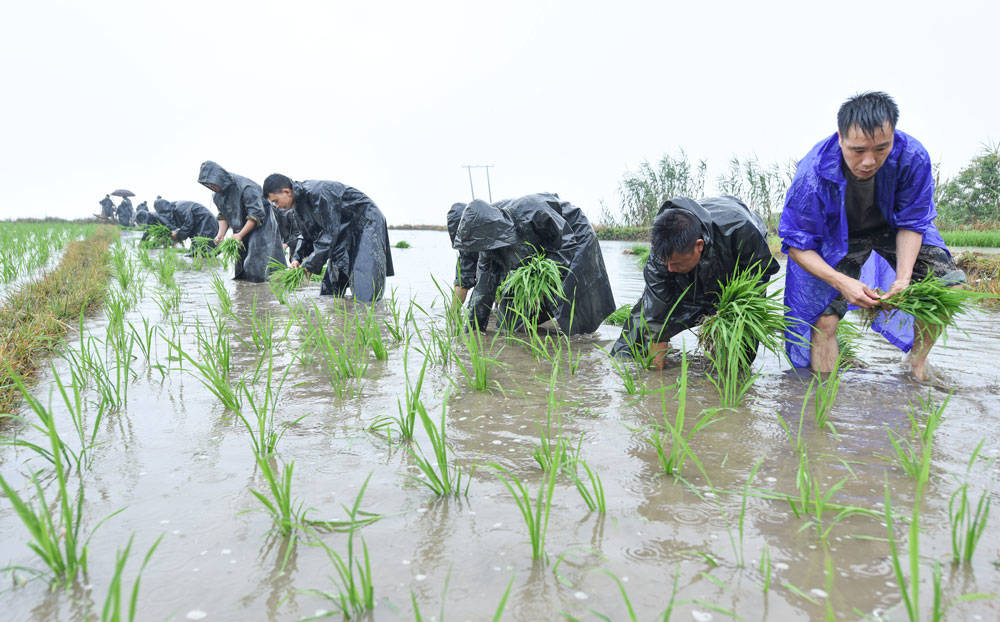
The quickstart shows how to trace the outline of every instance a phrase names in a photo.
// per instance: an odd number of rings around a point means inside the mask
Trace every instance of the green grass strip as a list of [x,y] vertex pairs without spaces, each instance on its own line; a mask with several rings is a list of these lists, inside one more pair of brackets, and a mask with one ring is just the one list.
[[15,378],[28,385],[44,358],[57,348],[68,327],[74,325],[81,314],[94,310],[102,303],[110,277],[109,256],[109,245],[119,237],[119,228],[110,226],[102,226],[82,241],[70,242],[60,263],[56,269],[8,296],[0,308],[0,413],[15,413],[20,394]]

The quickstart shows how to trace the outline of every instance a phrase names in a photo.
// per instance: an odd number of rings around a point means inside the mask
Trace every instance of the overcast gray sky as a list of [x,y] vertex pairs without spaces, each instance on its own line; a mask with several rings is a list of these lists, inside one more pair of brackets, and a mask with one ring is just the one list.
[[[755,155],[766,162],[801,158],[812,145],[835,131],[835,113],[843,99],[861,90],[886,90],[901,105],[899,128],[919,138],[947,175],[958,171],[988,141],[1000,140],[997,31],[1000,3],[969,0],[889,2],[757,2],[307,2],[122,1],[62,2],[39,0],[6,6],[0,50],[2,141],[0,172],[5,193],[0,219],[27,216],[78,217],[98,210],[97,201],[114,188],[127,187],[151,202],[156,195],[211,204],[210,192],[196,183],[200,163],[207,158],[259,182],[276,170],[297,179],[333,179],[361,189],[375,200],[391,223],[442,223],[449,204],[471,197],[465,163],[492,163],[493,198],[552,190],[598,219],[601,201],[617,204],[617,184],[627,169],[683,147],[694,158],[707,158],[713,178],[733,155]],[[476,176],[477,195],[486,196],[485,177]]]

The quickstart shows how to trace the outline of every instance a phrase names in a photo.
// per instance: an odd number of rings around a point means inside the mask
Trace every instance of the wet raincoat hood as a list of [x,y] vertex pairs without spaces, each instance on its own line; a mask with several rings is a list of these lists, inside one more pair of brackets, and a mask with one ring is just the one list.
[[518,322],[509,311],[507,299],[496,300],[496,291],[505,276],[532,255],[540,252],[564,268],[563,287],[566,299],[545,310],[566,334],[592,333],[615,308],[610,284],[597,238],[587,218],[579,208],[553,194],[541,193],[503,201],[490,205],[482,201],[472,201],[464,210],[453,247],[462,252],[479,252],[476,285],[469,300],[470,319],[476,326],[485,327],[496,301],[499,323],[516,327]]
[[[841,166],[842,156],[836,133],[820,142],[800,161],[786,197],[779,228],[783,252],[788,253],[789,249],[814,250],[831,266],[835,266],[847,254],[848,230],[845,206],[846,182]],[[890,228],[915,231],[923,234],[923,244],[945,248],[944,242],[933,223],[936,213],[933,199],[934,179],[929,155],[917,139],[895,129],[893,146],[888,157],[875,176],[875,194],[878,206]],[[838,294],[834,288],[810,274],[793,261],[788,261],[785,288],[785,304],[790,309],[786,316],[791,324],[785,346],[794,367],[810,366],[810,328]],[[913,341],[912,316],[895,312],[887,318],[879,317],[871,326],[903,351],[909,351]],[[870,287],[889,289],[896,273],[887,261],[874,252],[863,267],[860,280]]]
[[213,161],[206,161],[201,164],[198,182],[207,187],[210,183],[219,187],[221,192],[225,192],[234,182],[232,175],[219,165]]
[[466,203],[454,203],[449,210],[447,214],[447,227],[452,246],[454,247],[456,236],[461,219],[467,205]]
[[[453,247],[460,251],[483,252],[517,244],[522,241],[513,217],[509,211],[495,207],[481,200],[474,200],[464,208],[453,241]],[[529,218],[541,215],[538,210],[533,210]]]

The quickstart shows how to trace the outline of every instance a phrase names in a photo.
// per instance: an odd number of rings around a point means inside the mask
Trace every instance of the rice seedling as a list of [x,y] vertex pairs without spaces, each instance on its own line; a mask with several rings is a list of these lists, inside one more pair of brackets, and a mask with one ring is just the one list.
[[115,569],[106,595],[101,618],[102,622],[119,622],[123,620],[134,621],[136,615],[141,577],[152,556],[162,540],[163,536],[158,537],[146,554],[139,568],[134,580],[127,609],[122,602],[122,594],[124,569],[128,559],[134,539],[134,534],[130,538],[125,548],[116,552]]
[[836,335],[839,353],[839,365],[842,367],[857,366],[860,360],[857,343],[862,334],[861,329],[855,324],[845,319],[841,319],[838,324]]
[[[974,508],[969,496],[969,485],[966,480],[949,498],[948,510],[954,563],[969,564],[978,543],[985,530],[991,505],[990,490],[984,490]],[[967,464],[966,473],[967,478],[987,439],[983,438],[973,452]],[[992,468],[995,458],[988,461],[988,468]]]
[[375,305],[369,305],[364,313],[355,315],[354,321],[355,331],[355,342],[364,344],[370,348],[376,360],[385,360],[389,357],[381,333]]
[[495,334],[490,342],[486,344],[484,335],[478,328],[472,325],[472,320],[466,319],[464,328],[459,333],[459,340],[464,346],[469,359],[468,366],[456,351],[452,351],[453,357],[469,387],[478,391],[486,391],[490,386],[489,373],[492,368],[501,365],[500,361],[492,355],[499,333]]
[[[531,498],[526,488],[519,478],[504,467],[496,463],[489,463],[488,466],[492,468],[514,498],[528,529],[532,552],[532,559],[537,562],[545,557],[545,543],[555,483],[559,470],[551,469],[545,473],[534,502],[533,507]],[[563,462],[560,456],[558,462]]]
[[304,593],[316,595],[328,600],[336,607],[336,611],[322,612],[303,620],[314,620],[339,614],[346,618],[360,616],[374,608],[374,594],[373,575],[368,548],[364,538],[360,538],[361,544],[360,558],[356,557],[355,542],[355,530],[351,529],[348,536],[347,553],[343,557],[318,538],[315,542],[323,549],[336,572],[335,583],[336,592],[328,592],[317,589],[302,590]]
[[187,360],[198,373],[198,379],[219,401],[228,410],[238,412],[241,407],[240,391],[230,381],[228,376],[231,366],[231,346],[228,334],[220,332],[213,337],[209,329],[203,330],[199,321],[196,326],[198,357],[193,357],[183,349],[179,341],[173,341],[164,334],[163,338],[180,356]]
[[255,455],[257,465],[268,486],[269,496],[252,489],[250,491],[264,507],[273,520],[277,533],[282,536],[292,535],[296,529],[304,525],[304,514],[303,503],[293,501],[291,490],[291,485],[294,468],[294,461],[290,462],[281,469],[279,475],[271,464],[272,456],[263,455],[259,453]]
[[610,314],[604,321],[605,324],[617,326],[622,326],[631,313],[631,305],[622,305]]
[[309,415],[303,415],[292,421],[279,424],[274,419],[280,393],[292,367],[287,367],[280,379],[275,382],[273,373],[274,353],[267,357],[268,362],[262,396],[258,396],[248,388],[246,381],[239,381],[238,390],[242,396],[242,402],[249,407],[251,417],[244,413],[245,409],[241,407],[236,412],[237,416],[249,433],[254,453],[259,457],[268,457],[273,455],[277,444],[290,427],[296,424]]
[[408,242],[404,240],[400,240],[393,246],[394,248],[405,249],[411,248],[411,246]]
[[[65,444],[59,435],[52,415],[31,397],[29,403],[42,420],[49,445],[48,451],[53,467],[53,475],[57,485],[57,499],[51,501],[47,500],[37,472],[32,472],[29,479],[38,499],[34,505],[10,486],[4,477],[0,475],[0,487],[31,536],[28,546],[43,562],[56,582],[68,586],[80,573],[86,575],[88,544],[94,532],[107,520],[121,511],[114,512],[98,522],[88,537],[83,538],[81,532],[83,517],[84,492],[83,481],[79,480],[74,498],[69,494],[68,468],[64,462],[66,453]],[[6,570],[20,570],[39,575],[38,571],[13,565]],[[28,397],[23,384],[18,381],[20,390]]]
[[649,245],[645,244],[636,244],[625,250],[624,252],[635,256],[638,263],[644,266],[648,258],[651,250]]
[[407,449],[424,477],[408,476],[426,486],[438,496],[447,496],[463,494],[467,495],[468,487],[472,477],[470,473],[463,490],[462,483],[465,472],[460,465],[449,463],[449,453],[454,453],[447,441],[445,417],[447,408],[447,393],[442,404],[440,426],[435,425],[421,401],[415,402],[416,411],[429,440],[433,453],[433,462],[428,459],[419,445],[415,449],[411,446]]
[[837,435],[836,429],[828,417],[836,397],[839,387],[842,355],[832,372],[827,373],[825,379],[820,372],[813,376],[808,386],[804,401],[808,401],[812,395],[815,419],[818,427],[829,429],[833,435]]
[[223,314],[229,316],[233,315],[232,304],[232,300],[225,283],[218,273],[214,273],[212,276],[212,284],[217,296],[220,308]]
[[890,314],[896,310],[910,315],[917,321],[928,327],[944,328],[954,323],[954,318],[985,298],[994,298],[991,294],[948,286],[946,282],[930,274],[922,280],[912,283],[906,288],[883,301],[884,308],[877,307],[860,311],[866,323],[870,324],[879,314]]
[[428,361],[424,359],[421,369],[415,383],[411,383],[408,367],[408,347],[404,354],[403,364],[405,379],[405,408],[397,397],[397,403],[399,414],[395,420],[398,425],[402,439],[412,440],[419,405],[422,405],[420,401],[420,395]]
[[944,411],[950,398],[950,394],[939,405],[935,406],[930,397],[926,399],[918,398],[921,412],[926,415],[926,419],[922,426],[918,419],[917,409],[911,404],[907,411],[910,428],[908,435],[904,436],[887,428],[889,440],[894,450],[894,455],[888,458],[908,475],[915,479],[919,478],[921,473],[921,465],[925,454],[930,455],[934,434],[944,419]]
[[[606,502],[603,484],[599,475],[589,467],[585,460],[577,458],[572,463],[573,468],[569,470],[570,476],[576,488],[590,511],[596,511],[601,514],[606,513]],[[579,476],[575,468],[577,465],[582,466],[586,473],[589,486]]]
[[110,256],[114,275],[122,292],[128,292],[132,291],[134,287],[142,285],[138,278],[138,269],[135,263],[129,260],[128,252],[120,242],[114,245],[111,249]]
[[196,236],[191,239],[190,255],[195,258],[204,260],[212,258],[216,256],[216,246],[213,238],[207,237]]
[[267,352],[271,351],[274,343],[275,322],[272,314],[266,311],[262,313],[258,313],[258,299],[255,292],[251,300],[251,304],[248,316],[248,322],[250,330],[251,341],[247,342],[243,337],[239,337],[244,344],[253,347],[259,352]]
[[308,281],[304,267],[290,268],[285,266],[283,263],[272,260],[269,266],[270,271],[269,284],[272,291],[281,304],[287,304],[287,298],[289,294],[299,288]]
[[162,285],[167,288],[171,288],[175,286],[174,276],[179,264],[176,255],[171,253],[161,253],[156,265],[156,273],[159,280]]
[[241,241],[231,237],[224,240],[216,247],[216,253],[224,265],[229,266],[234,264],[245,250],[245,247]]
[[715,306],[715,314],[706,318],[701,324],[699,344],[711,362],[714,373],[708,377],[717,390],[723,407],[737,406],[753,382],[755,374],[751,373],[752,363],[760,346],[778,355],[783,356],[783,337],[786,327],[784,316],[785,307],[780,301],[780,289],[768,295],[762,267],[757,265],[743,270],[737,269],[722,287]]
[[[662,431],[654,429],[647,440],[655,448],[660,466],[667,475],[680,476],[685,462],[691,454],[690,441],[694,434],[719,420],[714,411],[706,411],[699,415],[690,431],[685,432],[686,418],[686,401],[688,378],[688,365],[686,353],[682,353],[681,372],[675,384],[659,389],[661,400],[661,410],[663,417],[663,426]],[[667,389],[676,389],[675,397],[677,408],[672,421],[668,415],[667,406]]]
[[769,591],[771,582],[772,567],[768,545],[764,545],[761,555],[761,559],[758,568],[764,580],[762,587],[762,590],[765,595]]
[[393,288],[389,297],[384,299],[383,302],[389,314],[389,318],[383,320],[383,324],[393,341],[397,342],[402,342],[406,337],[407,332],[406,328],[412,315],[413,304],[412,300],[405,314],[401,314],[401,306],[397,296],[396,288]]
[[158,223],[145,226],[145,231],[144,238],[140,243],[140,248],[144,249],[163,248],[167,248],[173,243],[171,231],[168,227]]
[[511,332],[521,323],[528,331],[537,330],[539,317],[546,306],[556,306],[560,300],[566,300],[562,285],[563,268],[536,249],[535,253],[528,258],[517,268],[508,273],[497,289],[497,300],[502,305],[506,305],[514,315],[502,327]]
[[133,340],[139,348],[145,361],[149,364],[153,351],[153,339],[156,333],[157,327],[149,322],[148,318],[142,317],[142,326],[141,330],[134,324],[129,321],[129,330]]

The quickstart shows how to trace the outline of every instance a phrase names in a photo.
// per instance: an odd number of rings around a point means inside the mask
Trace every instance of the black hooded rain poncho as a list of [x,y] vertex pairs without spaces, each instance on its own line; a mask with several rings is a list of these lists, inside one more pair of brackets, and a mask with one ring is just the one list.
[[154,212],[159,216],[161,221],[167,224],[167,225],[172,231],[178,227],[174,213],[174,202],[169,201],[158,196],[154,202]]
[[759,216],[751,212],[744,203],[731,196],[695,200],[681,197],[668,200],[660,208],[657,219],[669,209],[685,210],[697,218],[701,225],[704,247],[700,260],[694,269],[684,274],[669,271],[665,262],[651,253],[644,269],[645,288],[641,298],[634,306],[611,352],[613,356],[631,357],[631,344],[642,354],[648,353],[649,344],[667,341],[673,336],[698,324],[703,317],[713,313],[716,297],[727,277],[757,264],[764,269],[763,278],[767,280],[779,271],[779,266],[767,245],[765,224]]
[[218,233],[219,221],[207,208],[198,203],[190,201],[177,201],[172,203],[171,215],[175,226],[174,230],[176,242],[182,242],[189,238],[198,237],[215,238]]
[[204,185],[213,184],[221,190],[214,192],[213,201],[219,211],[218,220],[225,220],[234,232],[239,232],[250,219],[256,225],[243,240],[244,250],[236,262],[234,279],[256,282],[265,282],[273,269],[268,266],[273,261],[287,265],[279,236],[277,222],[270,203],[263,200],[261,187],[255,182],[242,176],[230,173],[213,161],[206,161],[201,166],[198,182]]
[[117,216],[120,226],[132,226],[134,219],[134,210],[131,201],[126,197],[122,199],[122,200],[117,209]]
[[99,203],[100,203],[102,209],[101,214],[102,217],[108,219],[113,219],[115,216],[115,207],[113,201],[110,199],[110,195],[106,195]]
[[[454,285],[469,290],[473,289],[477,279],[478,261],[479,253],[472,251],[460,251],[456,265]],[[455,247],[455,239],[460,221],[467,205],[466,203],[454,203],[447,213],[447,226],[452,246]]]
[[137,204],[135,209],[137,214],[140,212],[144,211],[148,211],[148,206],[146,201],[143,201],[138,204]]
[[[558,324],[561,330],[569,335],[593,332],[615,308],[613,296],[598,240],[588,220],[580,209],[552,194],[535,194],[499,202],[492,205],[477,199],[466,206],[457,229],[453,246],[460,252],[479,252],[479,265],[475,287],[469,300],[470,318],[479,327],[486,327],[495,299],[497,288],[507,274],[536,252],[541,252],[564,268],[563,287],[566,299],[545,310]],[[513,317],[507,317],[508,310],[506,300],[500,299],[498,313],[502,325],[518,325]]]
[[171,223],[167,221],[160,215],[146,211],[139,211],[136,215],[136,224],[146,229],[140,241],[145,241],[149,235],[148,229],[153,225],[158,224],[168,228],[172,228]]
[[293,182],[294,210],[301,231],[292,257],[312,273],[320,273],[326,264],[326,270],[321,287],[321,295],[342,295],[349,285],[356,300],[369,303],[380,299],[384,293],[385,278],[394,274],[385,218],[375,203],[361,191],[338,182],[319,180]]

